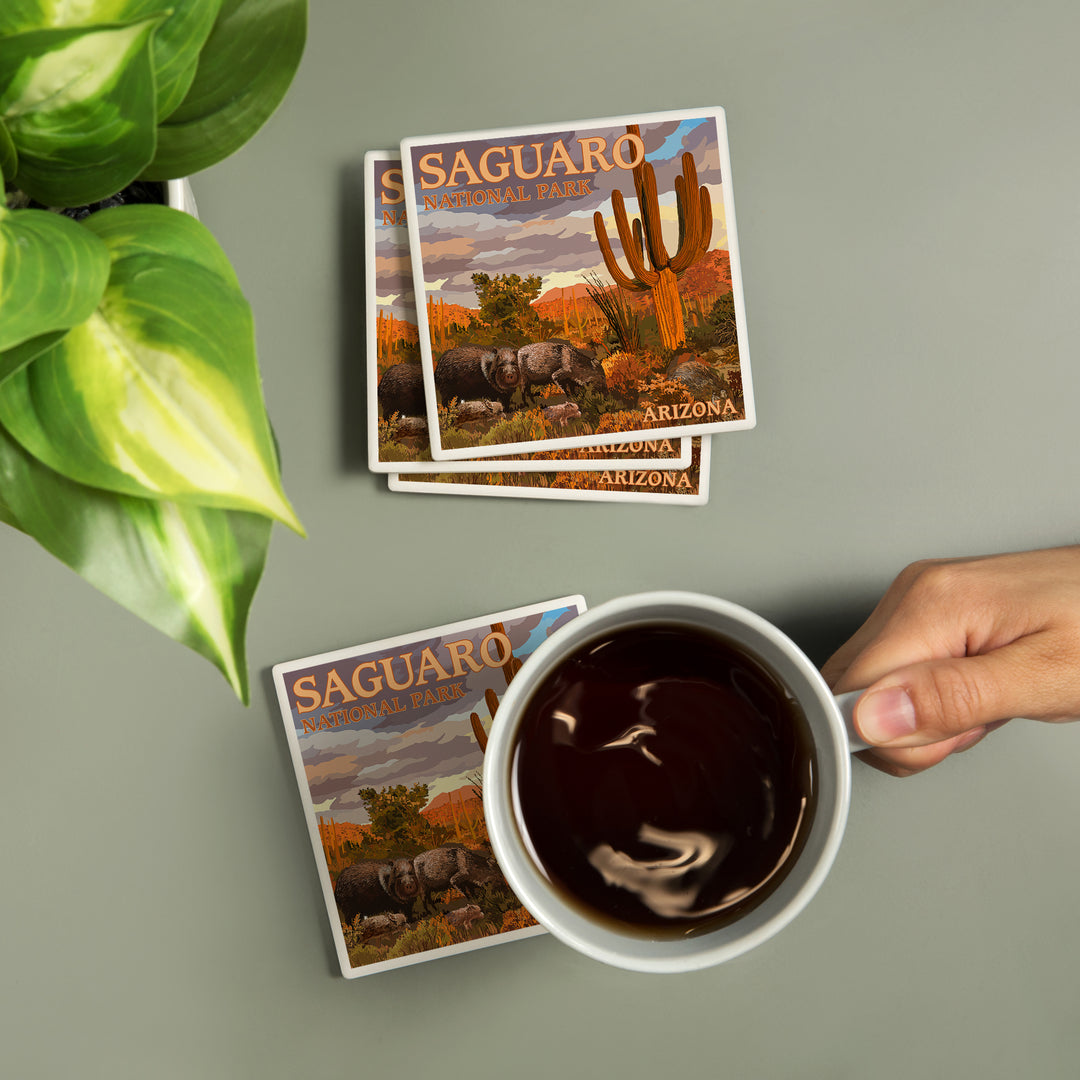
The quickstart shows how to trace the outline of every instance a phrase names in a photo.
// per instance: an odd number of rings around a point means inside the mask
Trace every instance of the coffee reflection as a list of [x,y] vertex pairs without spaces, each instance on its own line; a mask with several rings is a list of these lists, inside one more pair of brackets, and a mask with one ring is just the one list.
[[518,824],[538,866],[566,897],[624,929],[653,935],[696,933],[733,921],[761,902],[781,882],[803,846],[813,817],[814,753],[806,718],[783,685],[743,648],[697,628],[657,623],[620,630],[585,644],[547,676],[527,702],[515,749],[512,776]]

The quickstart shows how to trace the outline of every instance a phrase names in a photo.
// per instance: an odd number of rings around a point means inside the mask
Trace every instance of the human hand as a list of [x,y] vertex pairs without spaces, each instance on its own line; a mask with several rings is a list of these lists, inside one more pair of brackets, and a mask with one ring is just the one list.
[[933,766],[951,754],[967,749],[1013,716],[1055,721],[1080,718],[1080,545],[1046,550],[958,560],[929,560],[910,565],[897,577],[866,622],[823,666],[823,676],[836,693],[867,687],[855,705],[854,722],[861,737],[874,748],[859,755],[870,764],[896,776],[907,776]]

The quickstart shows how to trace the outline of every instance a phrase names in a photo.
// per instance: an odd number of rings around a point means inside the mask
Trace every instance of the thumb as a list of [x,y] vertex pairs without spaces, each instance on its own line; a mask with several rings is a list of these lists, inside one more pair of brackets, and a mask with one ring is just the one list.
[[872,684],[857,702],[854,714],[855,725],[862,738],[871,745],[908,747],[938,742],[1020,714],[1032,716],[1054,711],[1051,704],[1043,700],[1053,672],[1033,635],[986,654],[921,662],[898,670]]

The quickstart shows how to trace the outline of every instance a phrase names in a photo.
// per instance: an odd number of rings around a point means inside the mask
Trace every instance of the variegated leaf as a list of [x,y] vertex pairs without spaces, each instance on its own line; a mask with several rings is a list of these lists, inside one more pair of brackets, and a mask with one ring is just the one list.
[[276,109],[291,84],[303,53],[306,38],[307,0],[224,0],[218,19],[202,51],[197,75],[184,101],[159,128],[156,157],[143,175],[148,179],[165,179],[189,175],[223,160],[248,141]]
[[105,242],[112,262],[116,263],[134,255],[155,254],[167,259],[194,263],[224,279],[230,287],[239,290],[240,285],[230,260],[209,231],[196,217],[176,209],[153,204],[134,204],[121,208],[92,214],[82,224]]
[[17,170],[18,157],[16,148],[2,119],[0,119],[0,205],[4,205],[4,177],[14,177]]
[[80,483],[133,495],[251,511],[271,516],[302,533],[302,527],[282,491],[275,450],[261,395],[251,313],[242,294],[229,279],[207,268],[219,258],[212,235],[194,220],[168,208],[139,207],[143,214],[157,209],[157,234],[176,225],[175,250],[199,236],[198,256],[189,258],[165,254],[159,249],[143,251],[118,223],[132,208],[120,207],[87,218],[117,255],[99,310],[52,348],[0,384],[0,421],[23,447],[55,471]]
[[61,340],[68,331],[59,330],[34,337],[0,353],[0,384],[8,377],[18,371],[39,355],[51,348]]
[[0,115],[19,154],[15,185],[47,206],[79,206],[105,198],[130,184],[154,156],[156,141],[153,67],[149,48],[160,16],[125,25],[90,29],[59,29],[37,30],[0,38]]
[[183,0],[179,3],[162,0],[13,0],[3,0],[0,10],[0,35],[55,28],[83,28],[113,24],[127,24],[149,16],[169,14],[153,38],[152,53],[155,76],[158,121],[168,116],[183,99],[195,74],[199,53],[213,25],[222,0]]
[[102,298],[109,275],[110,263],[108,249],[98,236],[69,218],[42,210],[27,209],[10,211],[0,205],[0,382],[8,373],[3,351],[44,334],[67,329],[89,318]]
[[263,516],[102,492],[67,480],[28,455],[0,427],[0,519],[22,530],[98,589],[158,629],[207,658],[221,670],[245,705],[250,700],[244,636],[250,605],[264,566],[272,523]]

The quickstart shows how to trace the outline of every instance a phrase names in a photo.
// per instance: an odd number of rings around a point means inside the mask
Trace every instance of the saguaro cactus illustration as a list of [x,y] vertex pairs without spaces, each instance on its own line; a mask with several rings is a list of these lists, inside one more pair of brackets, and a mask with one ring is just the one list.
[[[478,714],[474,712],[470,714],[470,725],[482,753],[486,750],[488,736]],[[509,685],[513,678],[522,665],[522,661],[509,652],[506,658],[501,666],[506,684]],[[486,688],[484,697],[490,717],[493,719],[499,704],[499,697],[492,688]],[[502,622],[492,624],[492,631],[505,634],[505,626]]]
[[[696,165],[692,153],[682,154],[682,175],[674,179],[679,228],[678,246],[673,256],[668,253],[662,237],[659,203],[655,174],[651,164],[643,161],[632,170],[640,216],[629,220],[623,194],[618,188],[612,191],[612,203],[616,226],[630,274],[623,272],[612,250],[602,213],[594,212],[594,229],[608,272],[619,287],[632,292],[651,291],[659,330],[664,347],[671,349],[683,343],[685,336],[682,310],[677,283],[678,278],[708,250],[712,231],[712,203],[707,188],[698,185]],[[639,125],[628,125],[626,132],[640,136]]]

